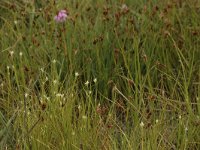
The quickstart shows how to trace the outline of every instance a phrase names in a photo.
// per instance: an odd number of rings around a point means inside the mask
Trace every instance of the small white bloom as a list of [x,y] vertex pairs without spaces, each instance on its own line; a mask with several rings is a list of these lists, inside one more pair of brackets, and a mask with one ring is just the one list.
[[92,91],[87,92],[90,94],[92,94]]
[[9,68],[11,67],[7,66],[7,70],[11,69]]
[[83,119],[85,119],[83,120],[87,119],[87,116],[83,115],[82,118]]
[[56,97],[61,97],[61,95],[62,94],[58,93],[57,92]]
[[180,120],[182,118],[180,114],[179,117]]
[[64,96],[64,94],[58,93],[57,92],[56,97],[58,97],[63,98]]
[[10,55],[13,56],[14,52],[15,51],[10,51]]
[[44,68],[40,68],[40,71],[43,72],[44,72]]
[[89,85],[89,81],[86,81],[85,84],[87,87]]
[[63,98],[64,96],[64,94],[61,94],[60,97]]
[[15,26],[18,22],[16,19],[14,22]]
[[41,98],[40,96],[40,102],[44,101],[43,100],[42,96]]
[[156,123],[158,123],[158,119],[156,119]]
[[53,84],[57,84],[57,80],[55,80],[54,79]]
[[20,57],[22,57],[23,53],[21,52],[19,53]]
[[125,4],[123,4],[121,8],[123,10],[129,9],[128,8],[126,4]]
[[185,127],[185,131],[187,132],[188,131],[188,127]]
[[140,127],[144,127],[144,123],[142,121],[140,124]]
[[79,75],[79,73],[77,72],[75,72],[75,77],[78,77]]
[[28,93],[25,93],[25,98],[27,98],[28,97]]
[[54,63],[55,65],[56,61],[54,58],[52,62],[53,63]]
[[30,109],[27,113],[28,116],[31,114]]
[[96,77],[93,81],[95,84],[97,82],[97,78]]
[[46,76],[45,81],[48,81],[48,77],[47,78]]

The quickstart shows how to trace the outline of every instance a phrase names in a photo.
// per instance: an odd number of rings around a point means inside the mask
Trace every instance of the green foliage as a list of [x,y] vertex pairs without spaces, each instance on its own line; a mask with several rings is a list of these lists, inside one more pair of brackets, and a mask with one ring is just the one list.
[[[79,0],[75,1],[51,0],[20,1],[2,0],[0,4],[0,58],[0,138],[1,149],[18,149],[154,149],[200,149],[200,132],[200,54],[200,3],[195,0],[165,0],[161,1],[155,0],[150,1],[142,0]],[[56,23],[54,17],[60,9],[67,9],[68,17],[65,23]]]

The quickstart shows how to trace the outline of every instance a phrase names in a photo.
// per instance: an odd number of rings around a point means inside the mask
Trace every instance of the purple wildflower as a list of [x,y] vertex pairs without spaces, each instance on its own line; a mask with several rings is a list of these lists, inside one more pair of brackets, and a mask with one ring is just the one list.
[[54,18],[55,21],[59,23],[62,22],[64,22],[68,16],[67,13],[67,11],[65,10],[60,10],[56,16]]

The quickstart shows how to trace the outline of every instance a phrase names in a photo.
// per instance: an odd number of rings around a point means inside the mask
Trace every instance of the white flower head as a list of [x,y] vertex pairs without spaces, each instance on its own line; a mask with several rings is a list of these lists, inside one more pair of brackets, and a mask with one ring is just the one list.
[[63,98],[64,96],[64,94],[58,93],[57,92],[56,97],[58,97]]
[[40,71],[43,72],[44,72],[44,68],[40,68]]
[[87,119],[87,116],[83,115],[82,118],[83,119],[85,119],[83,120]]
[[57,84],[57,80],[55,80],[54,79],[53,84]]
[[60,97],[61,95],[62,94],[58,93],[57,92],[56,97]]
[[97,78],[94,78],[93,82],[96,83],[97,82]]
[[31,114],[30,109],[27,113],[28,116]]
[[65,97],[64,96],[64,94],[61,94],[61,98]]
[[121,7],[122,10],[124,10],[128,9],[128,6],[125,4],[124,3]]
[[144,127],[144,123],[142,121],[140,124],[140,127]]
[[1,87],[5,86],[3,85],[5,84],[1,83]]
[[79,75],[79,73],[77,72],[75,72],[75,77],[78,77]]
[[89,85],[89,81],[86,81],[85,84],[87,87]]
[[25,93],[25,98],[27,98],[28,97],[28,93]]
[[14,52],[15,51],[10,51],[10,55],[13,56]]
[[18,23],[18,21],[16,20],[14,20],[14,24],[17,25]]
[[20,57],[22,57],[23,53],[21,52],[19,53]]
[[52,62],[54,65],[56,62],[56,60],[54,58]]

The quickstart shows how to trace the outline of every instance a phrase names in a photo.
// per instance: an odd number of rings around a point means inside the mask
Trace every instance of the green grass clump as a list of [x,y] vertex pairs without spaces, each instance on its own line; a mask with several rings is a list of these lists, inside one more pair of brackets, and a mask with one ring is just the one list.
[[[153,149],[200,149],[200,37],[200,2],[195,0],[119,0],[79,0],[75,1],[51,0],[37,0],[33,1],[19,0],[1,0],[0,5],[0,123],[0,149],[64,149],[68,150],[75,149],[126,149]],[[67,9],[68,17],[64,24],[55,22],[54,17],[60,9]]]

